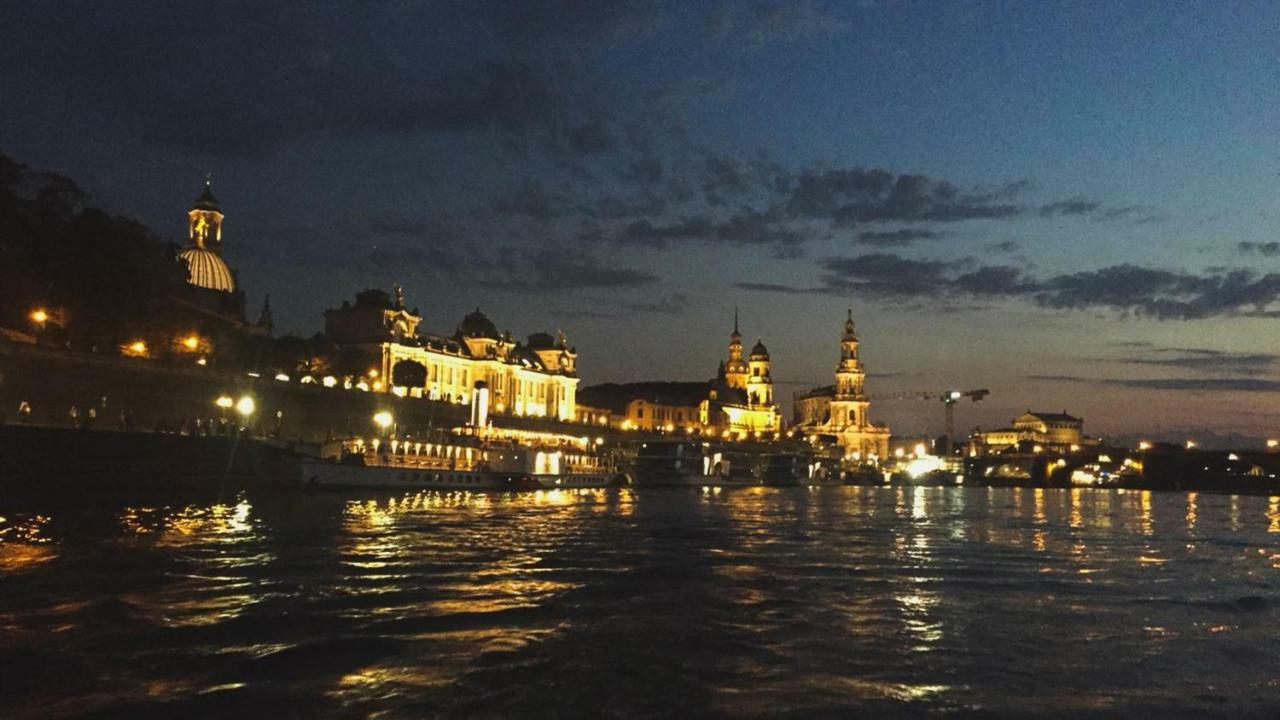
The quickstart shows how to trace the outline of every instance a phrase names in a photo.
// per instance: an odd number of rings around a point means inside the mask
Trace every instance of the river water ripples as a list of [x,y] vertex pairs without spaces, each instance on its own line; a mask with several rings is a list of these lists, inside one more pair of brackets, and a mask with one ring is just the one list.
[[504,494],[245,495],[223,502],[58,502],[0,509],[0,713],[15,719],[55,717],[874,717],[1278,717],[1280,706],[1280,497],[1075,490],[839,487],[723,490],[642,489]]

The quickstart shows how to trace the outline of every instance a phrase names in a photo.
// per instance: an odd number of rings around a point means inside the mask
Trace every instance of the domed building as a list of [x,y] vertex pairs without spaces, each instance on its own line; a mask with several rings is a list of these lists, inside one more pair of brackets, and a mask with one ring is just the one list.
[[265,303],[257,324],[245,319],[245,294],[238,284],[235,272],[222,257],[224,212],[212,191],[211,182],[207,177],[204,188],[188,210],[188,241],[175,257],[186,269],[186,283],[174,294],[169,315],[175,331],[185,336],[194,333],[201,337],[216,339],[215,346],[226,350],[248,337],[262,338],[270,334],[272,322],[269,301]]
[[417,309],[406,310],[402,291],[397,286],[394,297],[376,289],[357,294],[355,304],[348,303],[325,311],[325,336],[336,345],[359,356],[367,368],[360,373],[374,381],[366,384],[371,390],[456,403],[469,403],[478,388],[486,388],[493,413],[567,420],[576,417],[577,351],[568,344],[563,334],[533,333],[524,344],[516,341],[510,332],[502,332],[478,307],[462,319],[452,336],[421,331],[422,316]]
[[213,194],[210,180],[206,179],[204,190],[197,198],[188,212],[188,244],[178,255],[178,259],[187,267],[187,283],[195,291],[192,296],[209,309],[224,312],[243,314],[243,293],[237,293],[235,276],[221,256],[223,215],[219,202]]

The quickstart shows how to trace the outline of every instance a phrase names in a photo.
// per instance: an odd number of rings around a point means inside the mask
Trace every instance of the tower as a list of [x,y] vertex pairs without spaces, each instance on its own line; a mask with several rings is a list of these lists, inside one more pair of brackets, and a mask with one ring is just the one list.
[[734,327],[730,337],[729,350],[729,359],[724,368],[724,376],[727,385],[732,388],[746,389],[749,369],[747,364],[743,359],[743,349],[738,320],[738,311],[735,306],[734,321]]
[[[236,293],[236,285],[234,276],[220,255],[223,214],[218,203],[211,190],[211,180],[206,176],[205,188],[188,211],[189,225],[189,241],[187,247],[177,256],[187,267],[189,285],[231,295]],[[242,303],[236,313],[243,309]]]
[[189,243],[193,247],[218,251],[221,247],[221,233],[223,217],[219,204],[211,190],[211,177],[207,176],[204,190],[196,200],[189,212]]
[[770,359],[768,351],[762,340],[758,339],[750,354],[748,362],[748,375],[746,379],[746,387],[749,406],[771,406],[773,402],[773,385],[770,370]]
[[858,339],[850,307],[841,338],[841,355],[835,374],[836,381],[834,394],[831,403],[831,423],[838,427],[842,426],[863,427],[869,423],[866,416],[869,403],[863,391],[865,376],[865,372],[858,357]]

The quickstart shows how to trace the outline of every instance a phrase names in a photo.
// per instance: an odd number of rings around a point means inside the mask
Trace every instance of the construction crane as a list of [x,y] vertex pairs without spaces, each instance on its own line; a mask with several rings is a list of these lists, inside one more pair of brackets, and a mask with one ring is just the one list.
[[945,457],[950,458],[953,450],[954,420],[954,407],[958,401],[964,398],[968,398],[973,402],[977,402],[989,395],[990,391],[986,389],[976,389],[961,391],[956,390],[944,391],[922,391],[901,393],[871,398],[875,400],[899,400],[906,399],[939,400],[943,403],[945,411]]

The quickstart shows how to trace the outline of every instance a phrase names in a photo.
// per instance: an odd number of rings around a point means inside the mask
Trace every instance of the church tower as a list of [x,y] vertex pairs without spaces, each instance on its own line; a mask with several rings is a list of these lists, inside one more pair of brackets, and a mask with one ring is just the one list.
[[206,177],[206,183],[203,191],[189,211],[189,242],[192,247],[207,249],[217,251],[221,249],[221,234],[223,215],[218,202],[211,192],[211,178]]
[[741,337],[738,324],[738,312],[735,307],[734,328],[730,336],[729,351],[729,359],[724,368],[724,375],[726,383],[730,388],[746,389],[749,369],[747,364],[743,359],[743,350]]
[[771,406],[773,402],[773,384],[770,371],[770,359],[768,351],[762,340],[758,339],[749,356],[748,367],[749,373],[745,383],[748,397],[748,404],[753,407],[762,406]]
[[838,427],[864,427],[868,425],[867,412],[869,403],[864,393],[865,372],[858,357],[858,340],[850,307],[841,338],[841,355],[835,374],[836,381],[834,395],[831,401],[831,424]]
[[187,247],[177,256],[187,267],[189,285],[231,295],[235,293],[236,287],[234,276],[220,255],[222,242],[221,235],[223,216],[219,203],[212,193],[210,179],[206,178],[204,190],[189,210],[189,241]]

